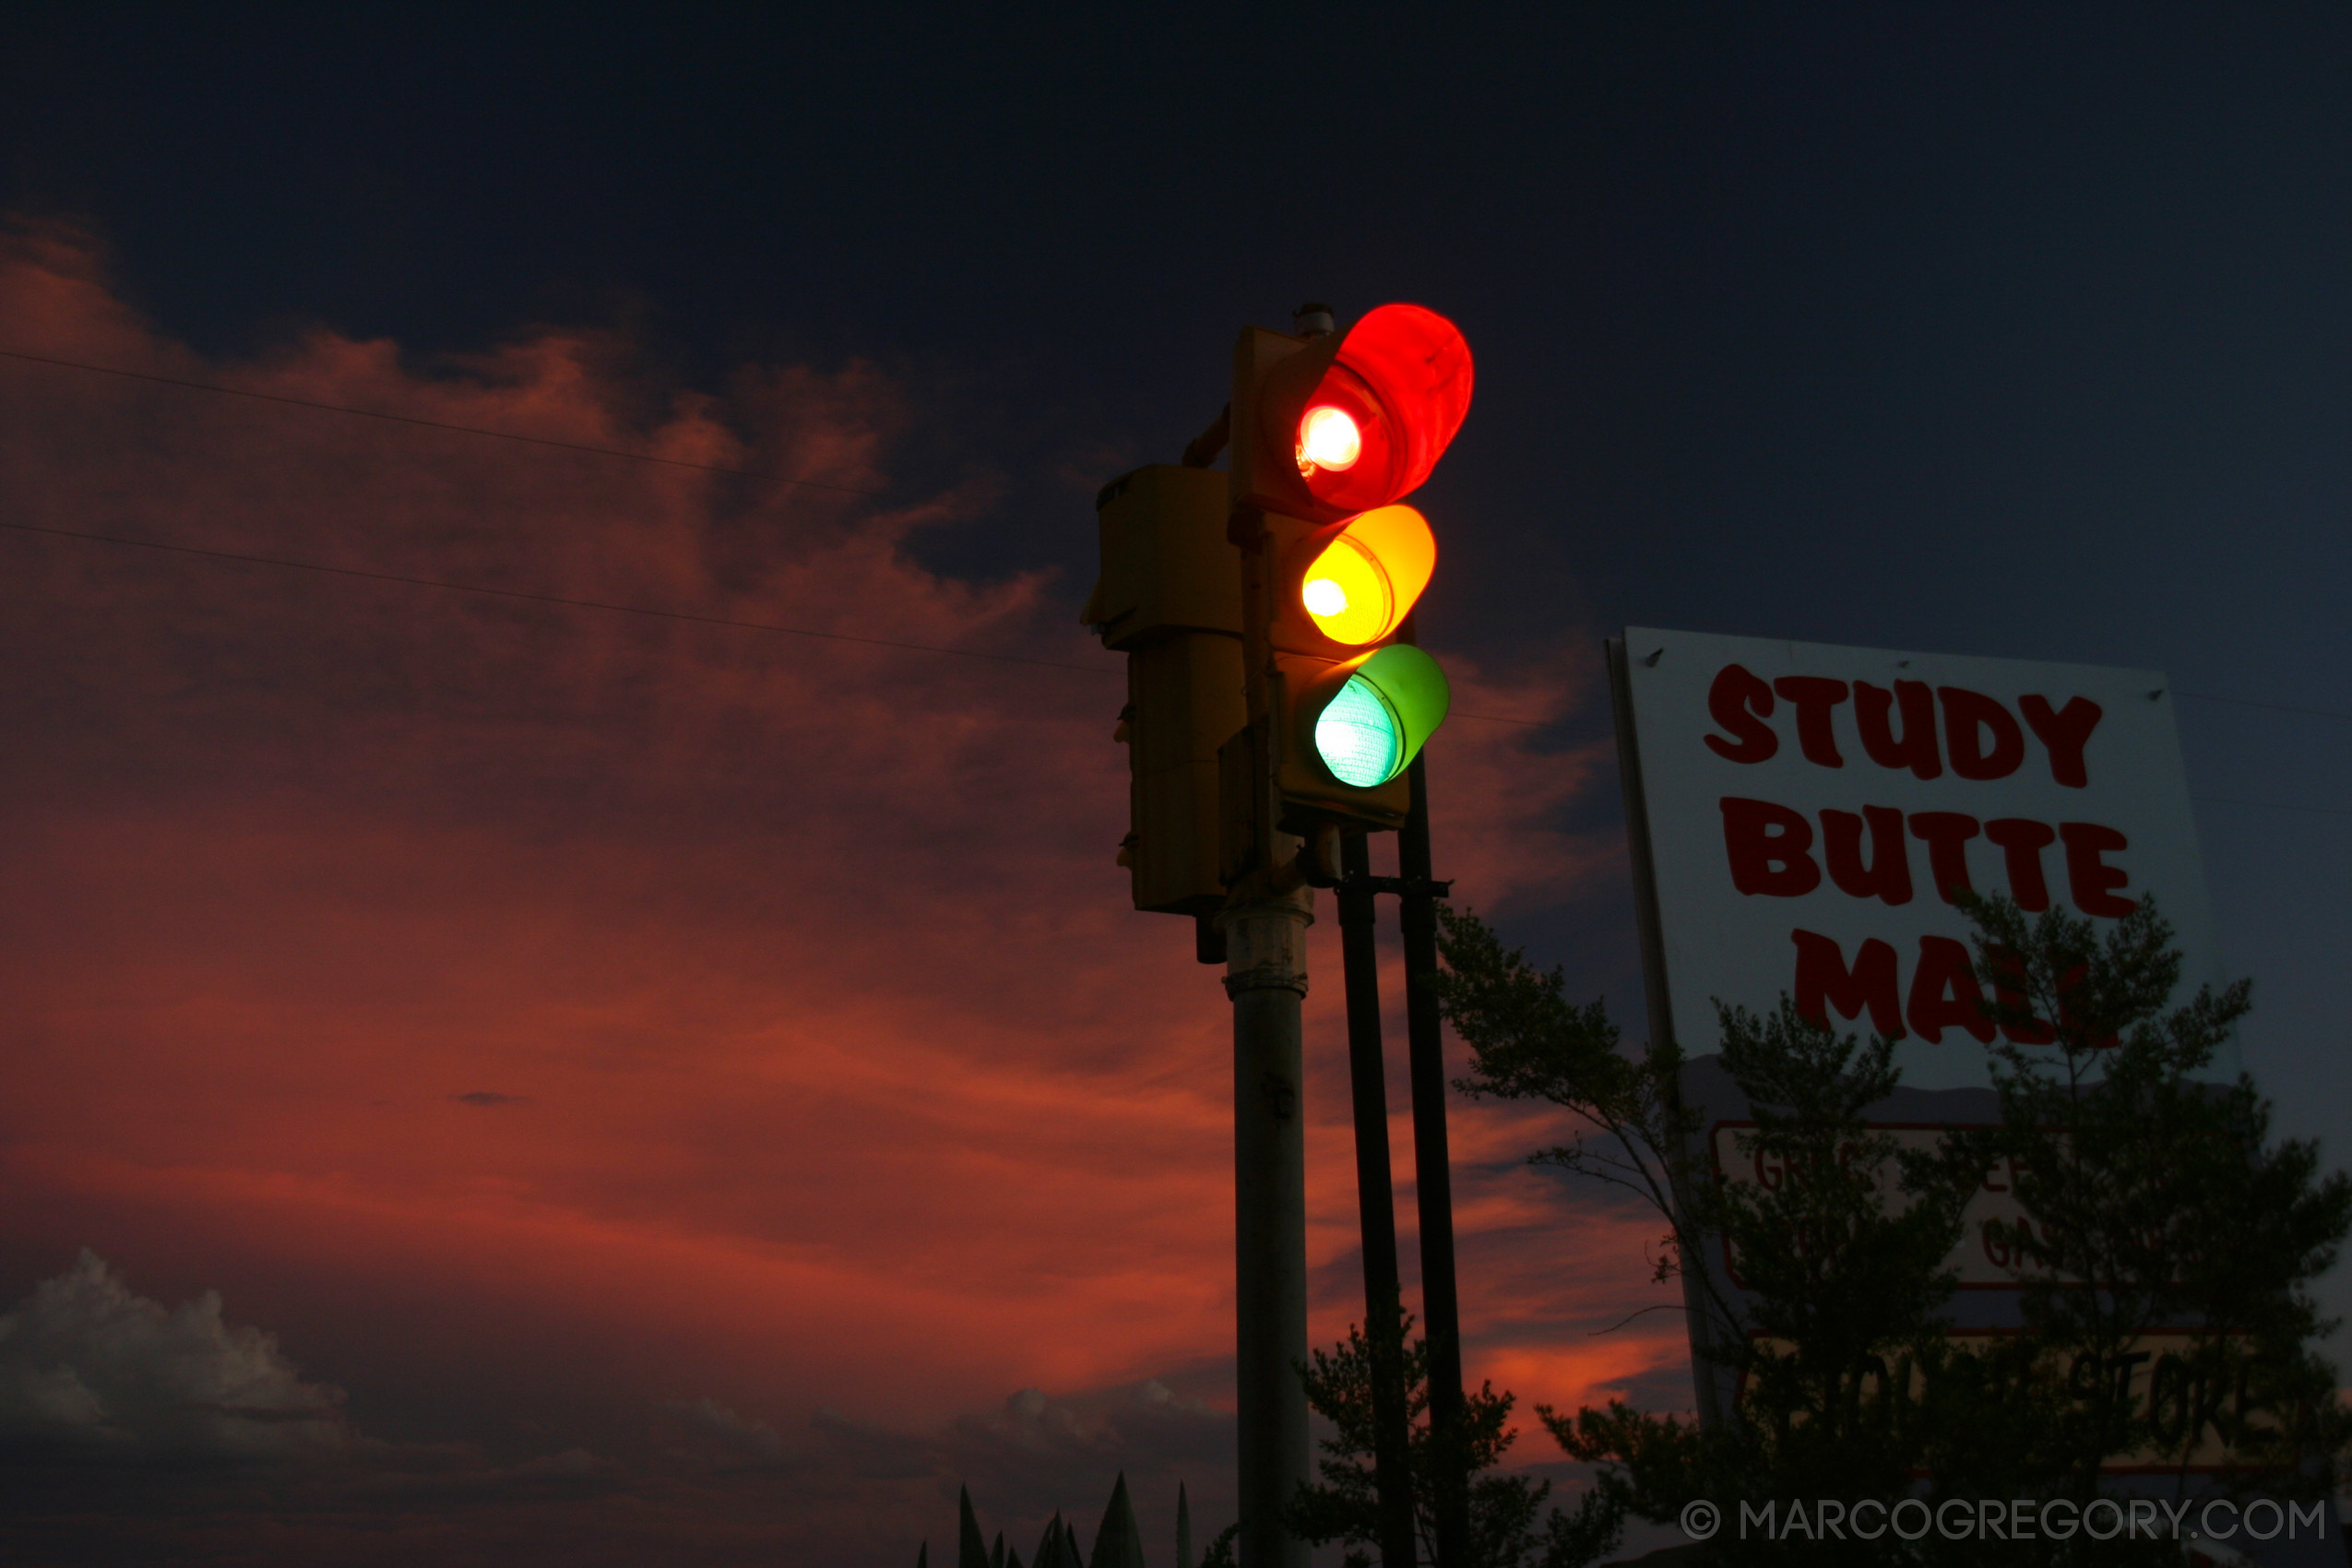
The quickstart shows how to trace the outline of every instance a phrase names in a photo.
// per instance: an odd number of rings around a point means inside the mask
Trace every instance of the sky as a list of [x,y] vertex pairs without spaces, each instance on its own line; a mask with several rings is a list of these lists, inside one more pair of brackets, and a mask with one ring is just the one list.
[[[2223,955],[2257,987],[2244,1052],[2289,1136],[2334,1137],[2352,1093],[2334,977],[2352,937],[2352,705],[2326,671],[2350,664],[2352,21],[2334,8],[1852,7],[980,13],[263,11],[22,5],[0,28],[0,1549],[29,1562],[889,1562],[951,1539],[959,1484],[1024,1552],[1057,1507],[1088,1533],[1123,1470],[1159,1561],[1182,1481],[1205,1538],[1232,1515],[1229,1020],[1185,923],[1126,907],[1118,664],[1075,622],[1093,576],[1094,491],[1137,463],[1170,460],[1218,409],[1235,329],[1406,298],[1455,318],[1479,360],[1469,421],[1420,501],[1442,543],[1421,623],[1461,710],[1431,750],[1438,874],[1640,1037],[1640,971],[1599,644],[1624,624],[2158,670],[2171,681]],[[1468,1372],[1534,1403],[1690,1400],[1679,1324],[1648,1280],[1657,1225],[1523,1164],[1558,1123],[1458,1095],[1452,1104]],[[1307,1106],[1314,1339],[1337,1340],[1361,1306],[1334,921],[1311,931]],[[1515,1455],[1574,1483],[1531,1420]],[[1391,1095],[1400,1180],[1411,1175],[1399,1059]],[[402,415],[368,419],[175,383]]]

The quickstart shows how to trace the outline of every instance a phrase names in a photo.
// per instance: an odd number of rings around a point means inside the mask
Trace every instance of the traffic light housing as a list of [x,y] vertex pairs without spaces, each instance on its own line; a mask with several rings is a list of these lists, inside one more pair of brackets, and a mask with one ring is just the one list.
[[1236,501],[1287,517],[1328,524],[1385,505],[1420,487],[1457,432],[1469,406],[1474,374],[1467,341],[1451,321],[1421,306],[1396,303],[1373,309],[1345,332],[1303,339],[1255,329],[1245,330],[1237,366],[1231,426]]
[[1443,671],[1431,656],[1409,644],[1395,643],[1336,663],[1289,655],[1275,655],[1273,712],[1281,730],[1276,776],[1291,831],[1315,822],[1336,821],[1380,829],[1400,826],[1412,803],[1406,769],[1445,716],[1450,697]]
[[1153,464],[1111,481],[1097,497],[1102,573],[1080,618],[1111,648],[1127,655],[1128,698],[1114,736],[1129,747],[1131,816],[1118,859],[1130,871],[1133,903],[1137,909],[1199,915],[1212,914],[1227,901],[1220,861],[1218,749],[1248,723],[1242,653],[1242,606],[1239,555],[1228,539],[1229,492],[1226,475],[1202,469]]
[[1268,517],[1268,543],[1275,564],[1275,580],[1285,587],[1270,603],[1269,639],[1278,651],[1343,659],[1389,639],[1397,632],[1433,574],[1436,557],[1435,539],[1424,517],[1410,505],[1386,505],[1321,528],[1303,528],[1291,518]]
[[1264,683],[1272,774],[1284,827],[1296,832],[1329,821],[1377,829],[1400,826],[1411,803],[1406,767],[1443,719],[1450,696],[1443,672],[1427,654],[1397,639],[1435,567],[1436,543],[1425,517],[1400,499],[1425,481],[1463,422],[1474,379],[1467,345],[1452,323],[1419,305],[1389,304],[1371,312],[1346,332],[1303,338],[1246,328],[1237,348],[1230,422],[1233,503],[1258,517],[1256,566],[1264,602],[1265,665],[1252,675]]
[[[1434,573],[1437,547],[1427,519],[1401,500],[1426,479],[1459,428],[1471,398],[1472,366],[1466,341],[1449,321],[1420,306],[1392,303],[1374,310],[1346,331],[1295,335],[1245,328],[1236,351],[1233,398],[1225,417],[1188,450],[1185,466],[1150,465],[1114,481],[1097,498],[1103,569],[1081,618],[1127,660],[1128,697],[1115,736],[1129,747],[1131,817],[1120,851],[1136,909],[1207,916],[1223,908],[1236,885],[1275,863],[1277,833],[1401,826],[1411,803],[1407,767],[1446,715],[1447,681],[1435,661],[1407,640],[1409,613]],[[1229,474],[1206,468],[1229,444]]]

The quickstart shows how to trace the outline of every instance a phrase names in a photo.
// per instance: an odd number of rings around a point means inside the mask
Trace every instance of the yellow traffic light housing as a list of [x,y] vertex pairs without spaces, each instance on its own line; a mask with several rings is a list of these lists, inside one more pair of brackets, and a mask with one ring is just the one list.
[[1433,575],[1437,544],[1425,518],[1412,506],[1391,504],[1323,528],[1307,529],[1292,518],[1267,517],[1277,591],[1270,605],[1269,637],[1276,650],[1345,659],[1395,636]]
[[[1401,499],[1430,474],[1467,414],[1474,372],[1466,341],[1450,321],[1419,305],[1386,304],[1343,331],[1292,335],[1246,328],[1236,350],[1233,398],[1226,415],[1187,451],[1185,466],[1150,465],[1114,481],[1098,496],[1102,572],[1081,618],[1127,660],[1128,697],[1116,734],[1129,748],[1132,817],[1118,859],[1129,868],[1136,909],[1206,916],[1223,908],[1239,881],[1274,867],[1279,832],[1400,826],[1411,802],[1406,768],[1446,715],[1447,681],[1432,659],[1398,639],[1434,571],[1437,545],[1427,519]],[[1229,475],[1205,467],[1229,441]]]
[[1474,374],[1467,342],[1450,321],[1420,306],[1396,303],[1376,308],[1345,331],[1304,337],[1245,328],[1236,350],[1234,397],[1229,414],[1237,540],[1253,540],[1263,665],[1251,672],[1264,693],[1267,743],[1283,826],[1297,832],[1330,821],[1379,828],[1399,826],[1411,802],[1405,770],[1447,711],[1447,684],[1433,659],[1396,640],[1435,571],[1436,540],[1425,517],[1401,499],[1427,478],[1466,417]]

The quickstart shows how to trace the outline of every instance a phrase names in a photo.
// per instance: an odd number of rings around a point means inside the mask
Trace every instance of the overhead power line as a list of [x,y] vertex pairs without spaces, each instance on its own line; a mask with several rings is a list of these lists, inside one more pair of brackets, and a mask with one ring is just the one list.
[[2205,795],[2192,795],[2191,799],[2202,802],[2263,809],[2352,817],[2352,809],[2256,801]]
[[505,440],[548,448],[621,458],[690,470],[766,481],[870,497],[881,497],[885,492],[776,473],[670,457],[646,452],[588,445],[258,391],[0,349],[0,358],[89,372],[184,389],[196,390],[316,410],[379,420],[407,425]]
[[618,612],[682,622],[784,634],[792,636],[989,660],[994,662],[1063,670],[1100,676],[1119,673],[1101,667],[971,649],[887,639],[767,623],[492,587],[302,561],[5,521],[0,519],[0,529],[153,550],[204,558],[266,565],[463,593]]
[[[883,639],[650,608],[575,599],[351,568],[21,524],[0,523],[0,527],[110,543],[421,587],[705,624],[1100,674],[1117,673],[1100,667]],[[870,497],[883,497],[885,492],[763,471],[692,461],[626,449],[598,446],[168,376],[17,350],[0,350],[0,358],[103,374],[162,386],[516,442],[537,446],[620,458],[703,472],[762,480]],[[1455,718],[1543,729],[1552,722],[1460,712]]]
[[[349,567],[0,520],[1,529],[152,550],[188,556],[279,567],[399,585],[643,616],[693,624],[751,630],[1104,676],[1120,673],[1099,666],[873,637],[782,624],[505,588]],[[2352,817],[2352,810],[2194,794],[2198,802]],[[1461,712],[1452,717],[1530,728],[1547,728],[1553,722]],[[2348,718],[2352,715],[2289,708],[2323,717]],[[2245,707],[2274,707],[2284,706],[2245,701]],[[2232,702],[2245,699],[2205,697],[2200,700]]]
[[2179,690],[2175,689],[2175,695],[2194,700],[2307,716],[2352,720],[2352,712],[2327,709]]
[[[2,358],[261,401],[703,472],[754,479],[878,498],[887,493],[770,472],[669,457],[655,454],[569,442],[146,373],[17,350],[0,350]],[[423,578],[63,529],[0,522],[0,527],[144,548],[444,589],[800,636],[1096,673],[1110,673],[1094,667],[786,626]],[[2175,689],[2175,695],[2191,700],[2350,721],[2352,713]],[[1547,728],[1555,722],[1457,711],[1453,717],[1530,728]],[[2331,808],[2282,806],[2277,809],[2328,812]],[[2230,801],[2218,803],[2259,805],[2263,803]]]
[[[16,531],[157,551],[202,558],[264,565],[456,592],[842,642],[1084,673],[1098,677],[1118,677],[1121,671],[1104,666],[861,636],[768,623],[493,587],[305,561],[0,520],[0,528]],[[1455,718],[1528,728],[1548,728],[1557,720],[1535,720],[1457,711]]]

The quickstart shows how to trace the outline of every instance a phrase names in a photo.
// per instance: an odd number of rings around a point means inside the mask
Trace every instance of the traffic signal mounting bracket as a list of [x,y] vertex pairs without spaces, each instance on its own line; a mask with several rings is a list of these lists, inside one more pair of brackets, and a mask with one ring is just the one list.
[[1081,618],[1127,660],[1128,700],[1114,737],[1129,746],[1131,825],[1118,860],[1130,870],[1132,899],[1138,909],[1200,916],[1215,912],[1227,901],[1220,862],[1219,747],[1246,722],[1240,572],[1225,536],[1228,504],[1224,476],[1196,468],[1153,464],[1113,481],[1098,497],[1102,571]]

